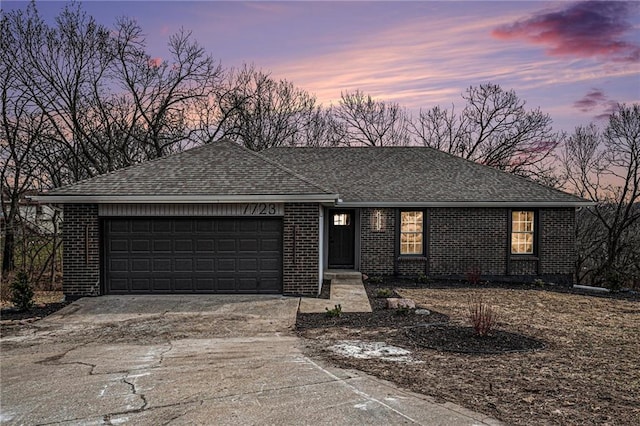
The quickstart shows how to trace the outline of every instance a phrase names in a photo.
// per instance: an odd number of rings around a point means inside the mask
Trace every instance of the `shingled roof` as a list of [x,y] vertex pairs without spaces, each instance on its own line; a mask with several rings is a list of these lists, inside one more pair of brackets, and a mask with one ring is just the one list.
[[369,148],[344,147],[340,148],[273,148],[262,152],[263,156],[286,165],[290,169],[302,174],[339,194],[345,205],[432,205],[491,205],[510,204],[514,205],[533,204],[550,206],[559,205],[571,206],[589,204],[587,200],[557,190],[518,176],[485,166],[427,147],[383,147]]
[[484,166],[426,147],[271,148],[257,154],[228,141],[221,141],[103,175],[72,185],[54,190],[40,197],[43,201],[58,202],[225,202],[263,200],[333,202],[347,206],[479,206],[520,205],[543,206],[575,206],[591,204],[583,199],[536,183],[530,180]]
[[231,142],[221,141],[136,165],[99,176],[68,186],[56,189],[44,195],[43,200],[69,202],[76,200],[99,202],[163,201],[188,202],[214,202],[256,199],[263,200],[312,200],[329,201],[337,199],[337,195],[271,160]]

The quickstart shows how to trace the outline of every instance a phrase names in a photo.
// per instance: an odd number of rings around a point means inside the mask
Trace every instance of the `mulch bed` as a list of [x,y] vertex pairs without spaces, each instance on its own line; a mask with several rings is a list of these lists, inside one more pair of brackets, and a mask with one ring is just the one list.
[[[384,286],[367,285],[365,288],[371,304],[373,312],[369,313],[352,313],[348,312],[342,313],[338,316],[330,316],[325,313],[299,313],[297,317],[296,328],[302,330],[342,327],[351,328],[386,328],[391,327],[395,328],[410,327],[420,324],[444,323],[449,320],[448,316],[433,311],[428,315],[417,315],[411,311],[399,311],[385,309],[386,299],[377,297],[377,291],[382,288],[388,288]],[[323,286],[323,290],[329,291],[329,286],[327,282]],[[392,292],[390,297],[400,297],[397,293]]]
[[433,325],[409,328],[405,333],[410,342],[421,347],[442,351],[472,354],[493,354],[523,352],[542,349],[546,346],[542,341],[515,333],[499,330],[494,331],[489,335],[481,337],[476,334],[473,328],[451,325]]
[[0,302],[2,306],[0,310],[0,333],[4,336],[9,332],[13,333],[20,330],[20,328],[50,315],[68,305],[71,301],[65,301],[62,292],[58,291],[36,291],[34,297],[35,304],[31,309],[24,311],[19,311],[14,308],[9,301],[4,301]]
[[12,308],[5,308],[0,311],[0,320],[4,321],[15,321],[34,320],[43,318],[61,309],[71,302],[59,302],[57,303],[50,303],[37,305],[26,311],[19,311]]
[[[386,308],[386,297],[379,297],[380,291],[389,290],[388,297],[402,297],[386,284],[366,284],[365,288],[372,307],[372,313],[342,313],[338,316],[331,316],[326,313],[300,313],[297,317],[296,328],[301,332],[305,330],[335,328],[358,329],[380,329],[388,339],[401,346],[412,347],[418,346],[443,351],[473,354],[490,354],[520,352],[540,349],[544,347],[544,342],[516,333],[496,330],[488,336],[478,338],[472,328],[448,325],[449,316],[429,309],[429,315],[419,315],[413,310],[395,310]],[[397,330],[406,330],[399,334]],[[390,334],[386,332],[391,329]]]

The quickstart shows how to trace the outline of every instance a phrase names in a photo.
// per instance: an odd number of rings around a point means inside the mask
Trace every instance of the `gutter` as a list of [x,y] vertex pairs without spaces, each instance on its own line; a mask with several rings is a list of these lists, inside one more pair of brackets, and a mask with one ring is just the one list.
[[351,207],[355,208],[360,207],[370,207],[409,208],[449,207],[474,207],[478,208],[482,207],[491,208],[538,207],[542,208],[563,207],[585,207],[597,204],[589,201],[475,201],[471,202],[465,201],[418,202],[375,202],[371,201],[365,202],[348,202],[350,201],[342,202],[338,201],[335,206],[344,207]]
[[339,194],[298,194],[294,195],[262,194],[224,195],[51,195],[43,194],[28,197],[36,201],[44,203],[49,203],[72,204],[76,203],[93,204],[145,204],[149,203],[158,204],[187,204],[208,203],[212,204],[223,203],[260,202],[306,202],[335,203],[339,198]]

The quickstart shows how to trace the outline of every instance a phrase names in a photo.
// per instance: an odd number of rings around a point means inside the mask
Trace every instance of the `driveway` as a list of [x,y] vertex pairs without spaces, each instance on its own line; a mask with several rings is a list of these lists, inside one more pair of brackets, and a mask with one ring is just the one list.
[[80,299],[52,316],[17,334],[2,337],[0,423],[5,424],[134,424],[150,425],[173,424],[380,424],[477,425],[498,423],[490,419],[452,404],[439,404],[426,397],[401,390],[391,384],[355,371],[332,368],[303,354],[304,342],[292,332],[300,299],[275,296],[108,296]]

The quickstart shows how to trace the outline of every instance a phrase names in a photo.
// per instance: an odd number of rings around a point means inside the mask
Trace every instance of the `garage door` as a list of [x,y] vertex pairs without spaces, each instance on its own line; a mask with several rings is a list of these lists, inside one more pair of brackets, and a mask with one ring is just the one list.
[[282,293],[281,269],[282,261],[282,219],[174,218],[112,218],[105,221],[104,275],[105,279],[105,290],[107,294],[149,293]]

